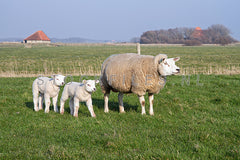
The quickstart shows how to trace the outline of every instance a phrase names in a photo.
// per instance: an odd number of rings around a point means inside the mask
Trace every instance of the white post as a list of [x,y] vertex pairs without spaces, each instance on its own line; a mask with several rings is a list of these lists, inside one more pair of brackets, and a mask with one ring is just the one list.
[[140,55],[141,54],[140,49],[140,43],[137,43],[137,53]]

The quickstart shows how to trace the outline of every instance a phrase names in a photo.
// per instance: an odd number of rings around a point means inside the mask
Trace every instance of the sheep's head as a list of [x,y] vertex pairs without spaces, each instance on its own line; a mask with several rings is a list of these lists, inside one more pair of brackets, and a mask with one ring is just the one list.
[[171,75],[175,74],[180,73],[180,69],[179,67],[175,65],[175,62],[179,61],[180,59],[179,57],[173,58],[167,58],[167,56],[162,54],[160,54],[155,57],[155,64],[157,64],[157,68],[160,75],[165,76]]
[[92,92],[96,91],[96,89],[95,84],[99,83],[99,80],[83,80],[83,82],[82,82],[85,86],[86,91],[91,93]]
[[65,83],[65,76],[61,75],[53,75],[52,77],[54,81],[54,84],[58,86],[63,86]]

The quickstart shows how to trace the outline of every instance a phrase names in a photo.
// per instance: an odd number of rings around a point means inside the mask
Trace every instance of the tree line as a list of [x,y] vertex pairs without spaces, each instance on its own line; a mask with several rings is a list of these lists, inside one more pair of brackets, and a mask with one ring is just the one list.
[[150,31],[144,32],[140,38],[140,43],[145,44],[163,43],[172,44],[180,44],[191,45],[212,44],[218,44],[225,45],[231,43],[237,42],[237,40],[236,40],[230,36],[230,30],[223,25],[219,24],[216,24],[209,27],[205,30],[201,30],[199,27],[195,28],[186,28],[188,27],[177,28],[165,30],[161,29],[162,30]]

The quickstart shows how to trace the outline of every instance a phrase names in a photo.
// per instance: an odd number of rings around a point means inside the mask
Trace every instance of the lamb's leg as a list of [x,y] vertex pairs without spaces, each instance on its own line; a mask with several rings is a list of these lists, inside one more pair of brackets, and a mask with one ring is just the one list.
[[[60,113],[63,114],[64,114],[64,105],[66,100],[68,99],[69,95],[67,93],[65,87],[62,93],[62,95],[60,101]],[[71,100],[70,99],[69,104],[70,104]],[[69,105],[70,107],[71,110],[71,106]]]
[[104,95],[104,112],[107,113],[109,112],[108,101],[110,93],[110,92],[106,93]]
[[48,94],[44,94],[45,106],[45,113],[49,113],[50,104],[51,104],[50,100],[50,96]]
[[148,94],[149,98],[150,107],[149,112],[150,115],[154,115],[153,106],[154,95],[152,94]]
[[75,97],[74,100],[74,112],[73,116],[76,117],[78,117],[79,101],[79,99]]
[[95,113],[94,112],[92,103],[92,99],[90,97],[90,99],[86,101],[86,104],[90,113],[92,117],[96,117]]
[[60,100],[60,114],[64,114],[64,107],[65,101],[62,97]]
[[57,99],[58,101],[58,95],[52,98],[54,110],[56,112],[58,112]]
[[39,106],[39,110],[42,110],[43,109],[43,105],[44,95],[40,93],[39,98],[39,102],[38,100]]
[[73,115],[74,113],[74,102],[73,97],[71,97],[69,103],[70,110],[70,114]]
[[125,113],[123,103],[123,93],[121,92],[119,92],[118,97],[119,105],[119,109],[120,113]]
[[39,104],[38,99],[38,91],[33,91],[33,97],[34,109],[35,111],[39,111],[38,102]]
[[146,114],[145,107],[145,101],[144,96],[139,96],[139,100],[142,108],[142,115]]

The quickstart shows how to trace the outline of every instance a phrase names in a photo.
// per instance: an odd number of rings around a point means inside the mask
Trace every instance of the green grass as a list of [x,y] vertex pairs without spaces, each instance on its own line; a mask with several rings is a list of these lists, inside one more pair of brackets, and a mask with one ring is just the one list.
[[[78,118],[71,117],[67,101],[64,115],[53,112],[52,107],[49,114],[45,114],[43,111],[35,112],[33,110],[31,87],[34,78],[0,78],[0,159],[240,159],[240,95],[239,91],[240,85],[240,75],[191,75],[188,82],[188,77],[176,76],[168,77],[166,86],[159,94],[154,96],[154,116],[148,115],[148,100],[146,100],[147,115],[141,116],[141,108],[137,96],[132,94],[124,96],[124,101],[126,112],[125,114],[119,114],[117,97],[117,93],[111,93],[110,98],[110,113],[107,114],[103,112],[103,95],[98,84],[97,90],[93,95],[93,99],[94,111],[98,117],[92,119],[84,103],[81,103]],[[74,81],[78,81],[81,77],[73,77]]]
[[[99,44],[67,46],[63,45],[64,46],[33,45],[32,48],[24,48],[24,45],[13,45],[7,46],[2,44],[0,47],[0,75],[5,76],[30,76],[47,75],[59,73],[79,76],[80,75],[99,75],[102,62],[109,56],[113,54],[126,53],[133,52],[131,53],[136,53],[136,45],[127,45]],[[177,63],[180,67],[184,75],[191,74],[240,74],[240,45],[226,46],[203,46],[195,47],[177,46],[145,45],[141,45],[141,54],[146,54],[155,55],[159,53],[164,53],[171,57],[179,56],[182,59]]]

